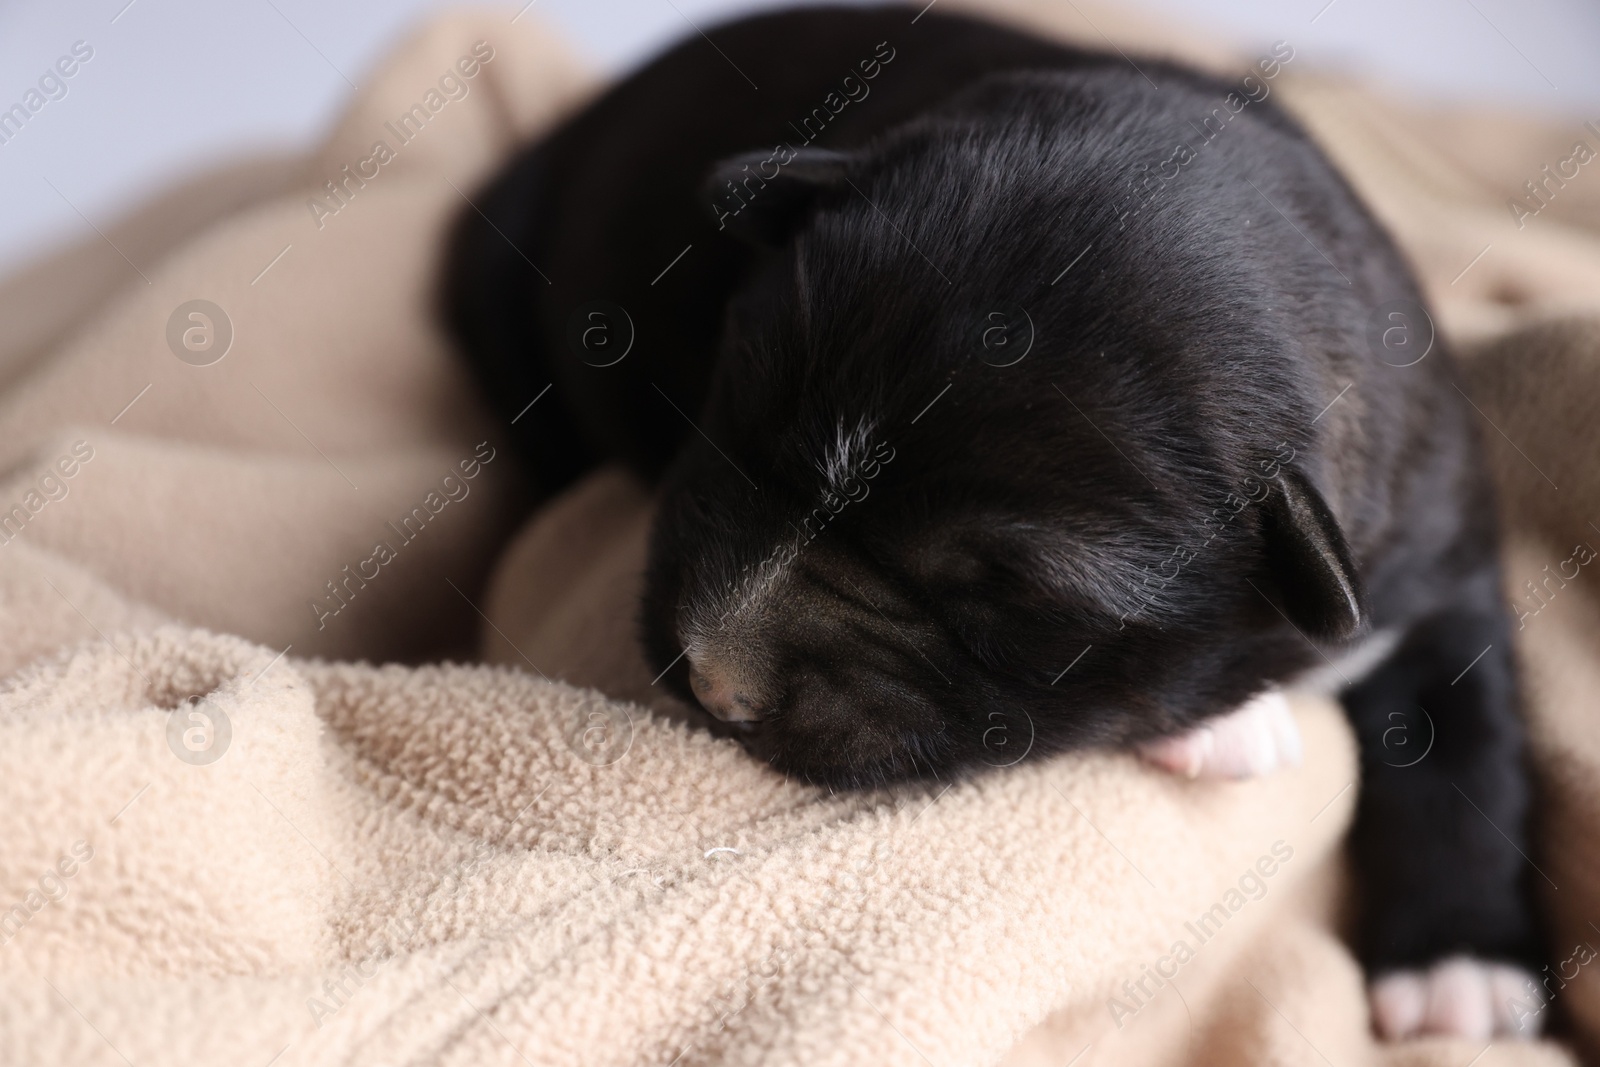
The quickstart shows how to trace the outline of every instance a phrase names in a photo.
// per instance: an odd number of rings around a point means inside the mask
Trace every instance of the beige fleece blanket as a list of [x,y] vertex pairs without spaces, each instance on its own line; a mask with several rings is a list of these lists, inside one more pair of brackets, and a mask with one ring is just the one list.
[[[250,160],[197,179],[0,286],[0,291],[0,1064],[1052,1064],[1559,1064],[1572,1055],[1551,1043],[1483,1047],[1438,1039],[1385,1049],[1370,1038],[1360,972],[1336,934],[1345,894],[1339,852],[1358,788],[1351,734],[1332,705],[1301,700],[1306,767],[1249,783],[1180,783],[1119,755],[1089,754],[1024,765],[964,785],[831,797],[783,780],[729,745],[683,727],[640,659],[629,630],[650,501],[620,473],[599,473],[512,534],[524,508],[514,462],[432,320],[440,231],[496,161],[596,86],[535,17],[496,11],[438,20],[368,75],[345,117],[309,158]],[[1523,586],[1600,540],[1594,411],[1600,380],[1600,178],[1583,172],[1519,229],[1504,200],[1590,132],[1475,113],[1420,113],[1389,93],[1319,79],[1294,62],[1276,83],[1412,252],[1449,334],[1478,343],[1467,369],[1502,486],[1542,796],[1534,849],[1564,981],[1556,1006],[1580,1048],[1600,1048],[1600,988],[1576,948],[1600,940],[1599,781],[1600,604],[1590,567],[1533,600]],[[1181,55],[1242,75],[1252,60],[1109,10],[1041,1],[1013,16],[1078,40]]]

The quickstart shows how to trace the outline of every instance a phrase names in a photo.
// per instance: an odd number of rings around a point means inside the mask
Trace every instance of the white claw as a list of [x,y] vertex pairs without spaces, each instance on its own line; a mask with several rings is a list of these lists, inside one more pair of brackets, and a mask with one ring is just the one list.
[[1282,767],[1298,766],[1302,760],[1304,746],[1286,697],[1276,689],[1264,692],[1236,709],[1184,734],[1148,742],[1139,749],[1142,758],[1170,772],[1189,778],[1247,778],[1264,776]]
[[1540,1031],[1546,1000],[1533,975],[1519,967],[1462,956],[1443,960],[1427,971],[1411,970],[1391,972],[1370,983],[1369,998],[1375,1026],[1383,1037],[1392,1041],[1426,1034],[1456,1036],[1478,1041],[1500,1036],[1532,1040]]

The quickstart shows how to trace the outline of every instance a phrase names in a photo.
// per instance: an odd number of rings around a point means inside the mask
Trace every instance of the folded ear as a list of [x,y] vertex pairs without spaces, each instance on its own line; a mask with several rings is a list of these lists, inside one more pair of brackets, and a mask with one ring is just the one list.
[[1267,498],[1263,503],[1268,560],[1283,602],[1283,609],[1293,623],[1309,637],[1324,640],[1345,640],[1357,634],[1367,623],[1366,602],[1347,543],[1330,508],[1315,487],[1297,469],[1283,465]]
[[753,152],[724,160],[711,170],[702,192],[719,227],[750,243],[776,245],[786,240],[819,193],[844,186],[852,155],[816,148],[790,149],[785,146],[776,152]]

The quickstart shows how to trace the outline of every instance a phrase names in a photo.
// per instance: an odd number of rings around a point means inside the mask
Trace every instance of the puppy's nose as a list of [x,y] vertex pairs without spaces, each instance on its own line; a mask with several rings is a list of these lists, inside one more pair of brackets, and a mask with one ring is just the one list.
[[760,705],[732,683],[725,673],[708,663],[698,663],[691,660],[690,673],[691,688],[706,711],[721,721],[731,723],[756,723],[762,718]]

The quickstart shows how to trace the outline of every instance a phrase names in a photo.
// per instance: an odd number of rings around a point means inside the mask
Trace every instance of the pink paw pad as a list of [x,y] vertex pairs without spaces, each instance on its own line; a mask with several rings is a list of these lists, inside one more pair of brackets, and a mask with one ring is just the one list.
[[1299,766],[1303,755],[1302,740],[1286,697],[1279,690],[1268,690],[1236,709],[1186,733],[1145,743],[1138,751],[1143,759],[1169,772],[1189,778],[1248,778],[1264,776],[1282,767]]
[[1430,970],[1393,971],[1371,982],[1369,996],[1374,1023],[1380,1035],[1391,1041],[1425,1035],[1446,1035],[1481,1041],[1500,1036],[1531,1040],[1539,1034],[1546,997],[1533,975],[1519,967],[1464,957],[1454,957],[1435,964]]

